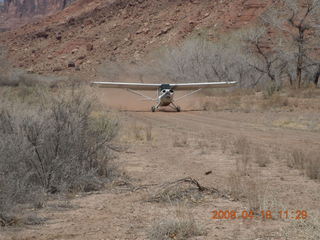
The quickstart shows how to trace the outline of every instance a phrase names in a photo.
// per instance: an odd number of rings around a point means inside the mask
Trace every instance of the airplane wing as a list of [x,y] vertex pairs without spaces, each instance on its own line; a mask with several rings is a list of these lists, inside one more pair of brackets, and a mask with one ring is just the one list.
[[157,90],[160,88],[170,88],[174,90],[194,90],[206,88],[222,88],[235,86],[238,82],[214,82],[192,83],[188,83],[166,84],[156,84],[140,83],[136,83],[114,82],[93,82],[92,85],[104,88],[122,88],[134,90]]
[[92,84],[93,86],[97,86],[103,88],[122,88],[134,90],[158,90],[161,86],[163,84],[154,84],[138,83],[134,83],[116,82],[93,82]]
[[173,90],[194,90],[206,88],[223,88],[235,86],[238,83],[234,81],[232,82],[212,82],[194,83],[184,83],[170,84]]

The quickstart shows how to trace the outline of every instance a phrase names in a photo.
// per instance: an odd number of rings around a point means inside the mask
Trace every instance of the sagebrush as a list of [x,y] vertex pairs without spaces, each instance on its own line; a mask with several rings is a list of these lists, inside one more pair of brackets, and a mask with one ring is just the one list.
[[20,102],[2,104],[0,110],[0,212],[7,212],[14,208],[17,204],[30,202],[34,203],[45,194],[63,191],[77,191],[81,190],[88,191],[95,190],[102,186],[101,177],[108,177],[109,161],[111,157],[110,153],[112,146],[111,142],[117,132],[118,126],[116,121],[103,114],[92,117],[93,101],[82,90],[72,89],[70,90],[59,90],[54,93],[43,90],[38,94],[38,104],[26,105]]

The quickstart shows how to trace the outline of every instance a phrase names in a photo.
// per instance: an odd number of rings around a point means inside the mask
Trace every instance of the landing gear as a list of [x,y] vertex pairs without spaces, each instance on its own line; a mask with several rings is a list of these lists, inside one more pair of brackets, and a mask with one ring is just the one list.
[[182,111],[181,110],[181,107],[176,105],[172,102],[171,105],[172,103],[173,109],[174,109],[178,112]]
[[151,107],[151,111],[154,112],[159,108],[160,104],[159,104],[155,106],[153,106]]
[[[166,105],[164,106],[168,106],[170,107],[178,112],[181,112],[181,107],[174,104],[174,103],[170,103],[172,104]],[[156,112],[160,106],[161,105],[156,105],[158,106],[152,106],[151,109],[152,112]]]

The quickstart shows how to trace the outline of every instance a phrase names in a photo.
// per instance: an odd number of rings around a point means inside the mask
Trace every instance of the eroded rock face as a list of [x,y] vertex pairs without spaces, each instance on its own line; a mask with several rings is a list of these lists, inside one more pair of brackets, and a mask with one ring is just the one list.
[[24,17],[28,16],[31,17],[35,15],[44,15],[55,12],[56,11],[64,9],[72,0],[4,0],[4,7],[3,12],[13,17]]
[[52,14],[63,9],[70,4],[73,0],[0,0],[0,29],[6,29],[15,28],[25,24],[31,22],[36,18]]

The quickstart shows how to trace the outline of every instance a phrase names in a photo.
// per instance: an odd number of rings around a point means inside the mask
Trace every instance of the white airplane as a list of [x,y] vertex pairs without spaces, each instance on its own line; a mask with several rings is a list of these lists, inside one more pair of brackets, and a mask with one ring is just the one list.
[[[169,106],[178,112],[182,109],[177,105],[175,103],[183,98],[191,95],[199,91],[204,88],[223,88],[235,86],[238,83],[233,81],[234,82],[214,82],[192,83],[187,83],[165,84],[132,83],[120,82],[92,82],[91,86],[97,86],[103,88],[121,88],[126,89],[131,92],[138,95],[143,97],[148,100],[155,101],[158,103],[150,109],[154,112],[160,108],[158,107]],[[141,94],[135,90],[157,90],[157,98],[154,99],[148,96]],[[174,99],[174,90],[190,90],[191,92],[182,96],[175,100]]]

